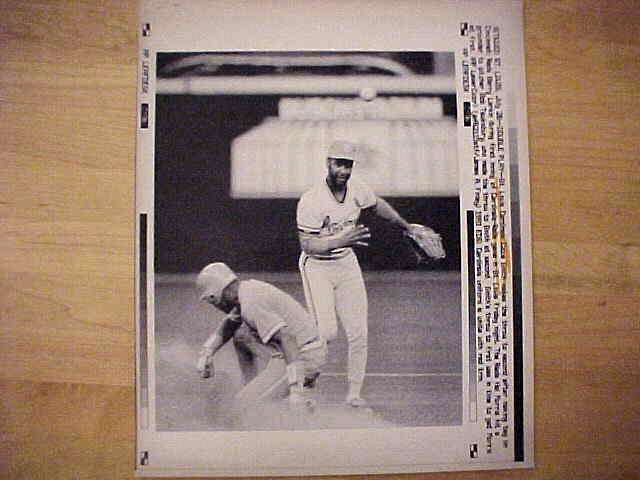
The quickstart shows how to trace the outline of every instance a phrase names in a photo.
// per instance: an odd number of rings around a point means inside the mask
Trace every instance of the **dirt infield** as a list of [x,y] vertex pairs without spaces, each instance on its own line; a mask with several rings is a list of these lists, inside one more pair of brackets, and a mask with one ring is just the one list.
[[[365,274],[369,300],[369,360],[363,393],[368,400],[372,411],[357,411],[343,404],[346,387],[346,342],[343,330],[330,346],[328,363],[317,387],[315,412],[292,415],[283,399],[262,403],[259,408],[239,413],[234,408],[232,397],[242,386],[235,353],[229,344],[224,347],[215,358],[216,374],[213,379],[201,379],[195,369],[195,361],[201,344],[216,327],[222,315],[209,305],[198,303],[190,275],[156,276],[155,297],[155,408],[157,429],[176,431],[221,430],[279,430],[351,428],[385,428],[391,426],[437,426],[461,424],[462,418],[462,385],[460,297],[459,275],[454,273],[408,272]],[[268,281],[289,293],[304,305],[302,287],[297,274],[240,274],[241,278],[255,278]]]

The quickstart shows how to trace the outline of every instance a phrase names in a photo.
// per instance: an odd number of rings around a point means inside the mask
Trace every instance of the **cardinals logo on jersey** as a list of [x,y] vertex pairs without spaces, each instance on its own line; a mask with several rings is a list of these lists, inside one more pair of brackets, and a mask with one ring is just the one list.
[[346,228],[351,228],[355,226],[356,222],[353,220],[347,220],[343,222],[331,222],[330,216],[326,216],[324,220],[320,229],[320,236],[332,235],[342,231]]

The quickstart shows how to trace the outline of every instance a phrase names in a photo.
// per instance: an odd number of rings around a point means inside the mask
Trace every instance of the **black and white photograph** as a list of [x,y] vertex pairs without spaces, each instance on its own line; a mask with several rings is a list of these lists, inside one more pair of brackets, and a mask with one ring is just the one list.
[[[169,431],[370,428],[459,425],[462,421],[462,360],[460,262],[460,215],[453,52],[201,52],[184,54],[159,52],[157,59],[155,126],[155,338],[156,428]],[[440,244],[443,252],[422,251],[412,234]],[[219,301],[233,289],[232,309]],[[313,359],[305,360],[309,348]]]
[[261,3],[249,1],[241,12],[230,2],[167,2],[145,0],[141,19],[136,197],[137,213],[137,410],[139,473],[143,475],[300,475],[389,473],[527,467],[533,466],[533,410],[531,265],[527,135],[520,5],[487,1],[457,9],[443,2],[402,2],[392,16],[385,2],[373,2],[367,11],[350,1],[306,14],[311,2],[278,3],[278,14],[265,16]]

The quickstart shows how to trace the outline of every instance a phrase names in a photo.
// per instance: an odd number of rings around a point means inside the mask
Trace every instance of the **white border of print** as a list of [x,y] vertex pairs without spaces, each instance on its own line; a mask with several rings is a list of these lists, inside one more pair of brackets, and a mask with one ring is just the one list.
[[[408,0],[394,2],[392,10],[384,0],[364,2],[354,0],[346,1],[194,1],[188,2],[149,0],[143,2],[139,24],[150,23],[152,35],[140,37],[140,59],[144,48],[149,50],[147,73],[141,67],[140,78],[145,78],[146,94],[140,87],[139,102],[149,103],[149,128],[138,132],[136,183],[136,212],[148,212],[148,231],[153,232],[153,186],[155,51],[335,50],[420,51],[460,51],[464,42],[459,35],[460,22],[500,25],[504,54],[505,82],[512,86],[513,122],[519,129],[520,216],[522,220],[523,328],[525,462],[514,462],[512,456],[497,455],[488,462],[483,459],[470,460],[469,449],[471,443],[483,444],[478,425],[464,421],[462,426],[366,430],[336,430],[305,432],[157,432],[146,419],[149,413],[138,407],[137,453],[148,452],[148,465],[138,467],[137,474],[146,476],[207,475],[233,476],[391,473],[533,467],[533,344],[528,159],[521,1],[479,1],[443,2]],[[470,142],[461,126],[463,108],[458,104],[459,159],[469,158]],[[147,275],[147,305],[154,306],[153,275]],[[468,378],[468,353],[463,351],[464,378]],[[153,264],[153,251],[147,251],[149,269]],[[147,341],[149,356],[153,358],[153,341]],[[149,317],[149,330],[154,331],[152,313]]]

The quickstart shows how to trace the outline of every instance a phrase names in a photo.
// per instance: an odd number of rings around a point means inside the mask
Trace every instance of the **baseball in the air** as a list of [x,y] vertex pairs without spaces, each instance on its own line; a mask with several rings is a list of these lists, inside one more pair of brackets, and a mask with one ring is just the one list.
[[370,87],[365,87],[360,90],[360,96],[363,100],[368,101],[370,101],[376,98],[377,94],[376,90],[374,88]]

